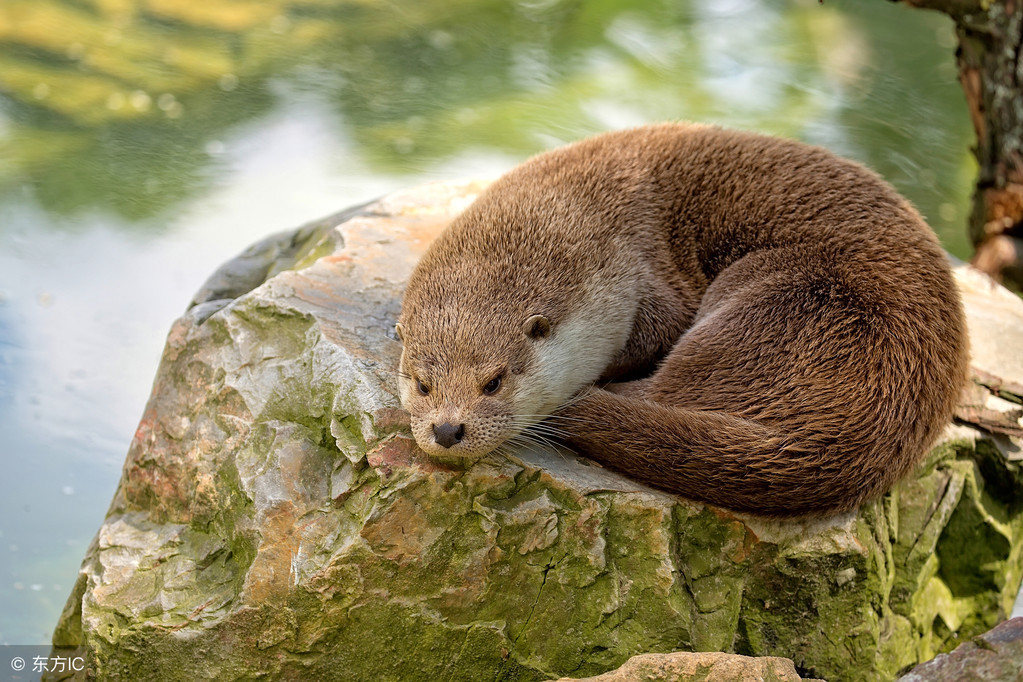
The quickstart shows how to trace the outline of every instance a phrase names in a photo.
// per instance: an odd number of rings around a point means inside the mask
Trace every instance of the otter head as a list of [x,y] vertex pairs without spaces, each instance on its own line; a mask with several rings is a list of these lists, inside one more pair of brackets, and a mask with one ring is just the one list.
[[442,311],[435,309],[424,316],[406,310],[395,330],[403,345],[399,376],[400,401],[410,414],[413,434],[419,446],[431,456],[450,461],[474,461],[496,448],[555,409],[564,397],[552,395],[540,373],[544,345],[551,343],[552,327],[550,320],[542,314],[518,315],[519,322],[493,326],[470,324],[459,327],[456,319],[445,318]]

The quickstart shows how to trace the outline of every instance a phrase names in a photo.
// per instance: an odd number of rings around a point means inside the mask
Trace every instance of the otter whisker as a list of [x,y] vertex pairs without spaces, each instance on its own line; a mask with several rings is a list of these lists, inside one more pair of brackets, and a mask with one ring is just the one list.
[[530,439],[525,439],[517,436],[505,441],[513,446],[518,445],[527,445],[542,446],[542,448],[556,453],[562,460],[568,460],[568,458],[565,454],[565,449],[558,444],[549,442],[544,440],[538,443]]
[[552,415],[548,418],[553,422],[570,422],[583,425],[594,425],[602,423],[600,421],[592,419],[580,417],[571,417],[563,415]]
[[505,443],[518,444],[545,445],[539,439],[527,436],[520,433],[508,439]]
[[532,414],[516,415],[517,418],[527,417],[535,419],[538,421],[554,419],[570,420],[577,419],[582,419],[580,418],[561,414],[557,413],[539,414]]
[[547,430],[530,429],[526,432],[544,437],[548,437],[557,440],[562,440],[569,435],[565,432],[561,431]]
[[534,425],[527,430],[532,433],[542,434],[557,437],[565,437],[570,434],[566,431],[544,423]]
[[556,444],[546,439],[532,435],[528,435],[521,433],[505,441],[506,443],[531,445],[545,449],[552,449],[556,448]]
[[555,439],[563,439],[567,437],[569,433],[552,425],[544,423],[521,424],[513,422],[512,428],[520,432],[551,437]]

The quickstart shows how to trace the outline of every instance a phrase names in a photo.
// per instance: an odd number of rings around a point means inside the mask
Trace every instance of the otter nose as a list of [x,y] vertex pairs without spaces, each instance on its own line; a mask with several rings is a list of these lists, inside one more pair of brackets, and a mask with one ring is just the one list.
[[464,424],[460,424],[456,426],[448,422],[439,425],[435,424],[432,427],[435,437],[436,442],[446,448],[449,448],[462,440],[464,435]]

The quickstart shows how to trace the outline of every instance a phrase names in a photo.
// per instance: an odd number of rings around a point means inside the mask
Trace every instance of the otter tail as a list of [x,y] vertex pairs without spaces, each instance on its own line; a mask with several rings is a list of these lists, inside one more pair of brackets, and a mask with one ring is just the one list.
[[[552,418],[552,425],[562,431],[572,449],[658,489],[732,509],[779,517],[832,513],[854,508],[867,498],[882,493],[915,462],[915,454],[909,451],[903,458],[890,451],[881,457],[865,442],[827,441],[811,433],[783,432],[754,421],[722,412],[681,408],[591,388]],[[888,443],[889,448],[905,449],[896,443]]]
[[824,514],[852,509],[868,498],[882,494],[914,466],[950,419],[967,367],[965,328],[956,290],[938,247],[920,236],[911,250],[900,248],[900,267],[915,268],[915,277],[900,277],[890,262],[852,251],[837,252],[825,245],[804,245],[751,252],[719,272],[705,292],[693,323],[648,378],[619,385],[615,392],[590,387],[555,413],[551,422],[577,451],[657,488],[731,509],[773,516]]

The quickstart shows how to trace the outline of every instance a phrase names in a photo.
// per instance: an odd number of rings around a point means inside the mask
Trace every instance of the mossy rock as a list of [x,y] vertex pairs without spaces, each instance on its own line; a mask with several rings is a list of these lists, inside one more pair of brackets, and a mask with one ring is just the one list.
[[[110,511],[90,548],[53,640],[58,649],[85,652],[89,676],[105,679],[544,679],[602,674],[641,652],[716,651],[791,658],[803,676],[848,680],[890,678],[993,626],[1010,612],[1021,578],[1023,481],[1013,429],[1015,372],[998,353],[1018,346],[1023,333],[975,360],[979,381],[962,413],[1010,435],[995,435],[965,423],[953,424],[912,479],[854,513],[807,521],[768,521],[659,493],[563,451],[533,449],[485,459],[464,471],[429,462],[415,446],[394,391],[399,346],[391,334],[405,280],[428,242],[481,190],[481,185],[429,185],[267,240],[220,269],[174,326]],[[1023,311],[1008,304],[996,319],[1023,327]],[[981,309],[1001,294],[978,291],[962,276]],[[971,313],[971,334],[985,334],[985,317]]]

